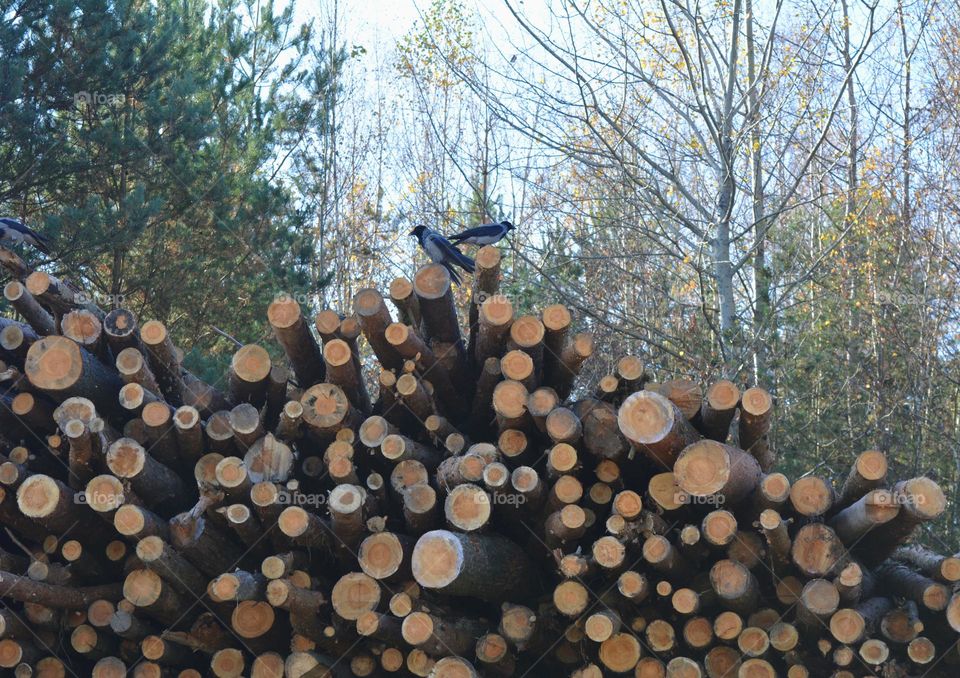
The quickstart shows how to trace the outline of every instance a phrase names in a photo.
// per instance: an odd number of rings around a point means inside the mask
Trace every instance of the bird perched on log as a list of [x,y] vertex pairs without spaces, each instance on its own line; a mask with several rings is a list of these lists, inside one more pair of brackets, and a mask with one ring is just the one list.
[[25,243],[35,248],[41,252],[47,254],[49,253],[49,239],[26,226],[24,223],[16,219],[8,217],[4,217],[0,219],[0,243],[7,245],[13,245],[19,243]]
[[488,223],[472,228],[466,230],[450,237],[451,242],[458,245],[463,243],[467,243],[481,246],[495,244],[505,237],[509,232],[515,229],[514,225],[510,221],[504,220],[498,223]]
[[460,285],[461,279],[454,267],[457,266],[470,273],[474,273],[475,265],[473,260],[458,250],[456,246],[439,233],[423,225],[417,225],[409,235],[416,236],[421,247],[427,254],[433,262],[443,265],[449,272],[453,282]]

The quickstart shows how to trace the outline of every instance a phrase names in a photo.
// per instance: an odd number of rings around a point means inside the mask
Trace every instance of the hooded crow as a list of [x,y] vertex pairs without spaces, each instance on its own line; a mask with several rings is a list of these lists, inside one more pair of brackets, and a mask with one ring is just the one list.
[[470,273],[474,273],[475,264],[472,259],[461,252],[449,241],[439,233],[423,225],[417,225],[409,235],[416,236],[421,247],[433,262],[443,265],[449,271],[452,281],[459,285],[462,280],[453,266],[457,266]]
[[505,220],[498,223],[490,223],[481,225],[464,231],[450,237],[451,242],[458,245],[463,243],[467,243],[477,245],[488,245],[496,243],[502,239],[511,231],[515,229],[511,222]]
[[7,245],[14,245],[18,243],[25,243],[35,248],[44,254],[49,254],[49,239],[42,235],[34,231],[18,220],[10,217],[0,218],[0,243]]

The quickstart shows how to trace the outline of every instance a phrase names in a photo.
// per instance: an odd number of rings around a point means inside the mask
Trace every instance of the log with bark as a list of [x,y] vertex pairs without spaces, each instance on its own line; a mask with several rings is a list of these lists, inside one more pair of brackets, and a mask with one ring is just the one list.
[[502,291],[500,251],[488,246],[479,252],[474,285],[459,291],[441,265],[393,281],[387,293],[368,286],[353,297],[353,309],[324,309],[313,317],[291,297],[278,296],[265,312],[277,344],[246,343],[230,357],[222,392],[185,371],[168,325],[117,308],[105,315],[54,277],[19,269],[3,294],[24,321],[0,321],[4,368],[0,479],[0,666],[17,675],[82,675],[239,676],[764,676],[955,675],[960,627],[960,551],[910,543],[947,510],[946,495],[936,480],[922,476],[897,481],[885,455],[875,449],[849,455],[835,477],[824,466],[791,479],[776,470],[776,394],[761,385],[655,374],[638,355],[608,356],[597,383],[577,383],[579,372],[596,347],[561,303],[521,313]]

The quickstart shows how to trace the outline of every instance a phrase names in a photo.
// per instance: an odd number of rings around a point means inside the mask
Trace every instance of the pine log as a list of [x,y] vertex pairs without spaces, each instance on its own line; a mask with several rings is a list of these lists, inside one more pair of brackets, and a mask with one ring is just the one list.
[[325,369],[320,349],[303,316],[298,302],[291,296],[281,296],[274,300],[268,308],[267,315],[275,337],[283,348],[299,385],[303,390],[323,381],[325,376]]
[[6,284],[4,288],[4,296],[33,329],[38,334],[44,336],[57,333],[55,321],[49,312],[41,306],[36,299],[21,282],[15,280]]
[[29,349],[24,369],[31,384],[61,402],[72,396],[85,397],[95,404],[98,412],[106,416],[123,418],[116,396],[122,386],[119,376],[100,362],[97,358],[66,337],[48,336],[37,341]]
[[677,483],[681,489],[697,501],[705,503],[712,501],[724,505],[734,506],[750,494],[757,486],[760,481],[762,472],[759,463],[749,455],[739,449],[709,439],[705,439],[685,447],[676,460],[673,470]]
[[655,462],[670,470],[682,450],[695,442],[697,438],[696,432],[674,403],[659,394],[648,391],[639,391],[626,398],[618,412],[618,424],[622,434]]
[[458,534],[442,530],[434,530],[421,536],[414,549],[412,557],[412,568],[415,579],[424,587],[451,595],[467,595],[486,600],[500,600],[513,597],[522,598],[529,596],[537,591],[533,565],[521,548],[498,535]]
[[150,320],[143,324],[140,330],[140,335],[151,370],[156,377],[160,390],[170,404],[176,406],[182,404],[184,385],[178,355],[166,326],[158,320]]
[[565,400],[569,395],[572,389],[574,381],[579,373],[584,362],[594,353],[594,340],[592,335],[585,333],[579,333],[570,338],[560,354],[559,364],[555,375],[550,379],[544,381],[544,385],[551,387],[556,391],[561,400]]
[[712,384],[708,389],[700,407],[698,427],[705,437],[721,442],[726,442],[731,424],[740,400],[740,390],[733,382],[726,380],[721,380]]

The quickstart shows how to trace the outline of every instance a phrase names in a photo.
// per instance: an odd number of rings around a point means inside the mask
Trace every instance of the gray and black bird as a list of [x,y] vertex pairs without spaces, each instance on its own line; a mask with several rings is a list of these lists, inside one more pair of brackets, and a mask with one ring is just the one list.
[[26,226],[23,222],[13,218],[3,216],[0,220],[0,244],[7,245],[14,245],[20,243],[24,243],[33,247],[45,254],[49,254],[49,239]]
[[453,282],[460,285],[461,279],[454,266],[459,267],[470,273],[474,273],[475,265],[474,260],[463,254],[452,243],[439,233],[423,225],[417,225],[409,235],[416,236],[421,247],[433,262],[443,265],[449,272]]
[[488,223],[472,228],[466,230],[450,237],[450,241],[457,245],[464,243],[484,246],[497,243],[502,239],[511,231],[515,229],[514,225],[509,221],[505,220],[498,223]]

